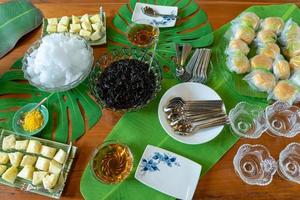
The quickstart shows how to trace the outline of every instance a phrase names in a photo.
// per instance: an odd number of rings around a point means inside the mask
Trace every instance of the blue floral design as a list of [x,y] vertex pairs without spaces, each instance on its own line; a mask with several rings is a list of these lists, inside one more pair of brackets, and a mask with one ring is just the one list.
[[177,166],[179,167],[181,165],[177,162],[176,161],[176,157],[172,156],[169,155],[164,153],[165,154],[158,153],[160,152],[155,152],[152,158],[148,159],[148,160],[144,158],[142,160],[141,167],[141,171],[145,172],[148,171],[152,172],[157,171],[159,171],[158,165],[161,163],[165,164],[170,167]]

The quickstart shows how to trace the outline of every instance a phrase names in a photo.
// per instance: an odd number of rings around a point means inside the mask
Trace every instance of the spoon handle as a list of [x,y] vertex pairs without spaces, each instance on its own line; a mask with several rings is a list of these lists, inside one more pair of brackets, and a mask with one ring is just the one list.
[[43,104],[48,98],[46,96],[44,99],[37,104],[34,108],[29,111],[30,112],[35,110]]

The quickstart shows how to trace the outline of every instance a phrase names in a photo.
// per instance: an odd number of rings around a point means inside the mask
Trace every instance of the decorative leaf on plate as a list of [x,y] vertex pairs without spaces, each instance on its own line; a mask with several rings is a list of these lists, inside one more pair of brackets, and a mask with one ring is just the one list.
[[[49,109],[49,120],[47,125],[41,134],[41,137],[48,139],[53,139],[60,142],[64,142],[73,141],[77,139],[85,133],[86,129],[93,127],[98,121],[102,113],[101,109],[88,94],[88,88],[86,83],[82,83],[78,87],[66,92],[53,93],[44,105]],[[21,68],[22,64],[20,58],[11,68],[12,69],[3,74],[0,78],[0,97],[0,128],[12,129],[12,119],[14,114],[17,109],[29,103],[42,101],[40,100],[50,95],[50,93],[44,92],[32,86],[24,79]]]
[[[213,37],[212,28],[209,22],[206,14],[194,1],[186,0],[171,1],[163,0],[138,1],[142,2],[160,5],[175,6],[179,7],[179,14],[180,20],[177,20],[175,27],[165,28],[160,28],[160,32],[158,46],[156,52],[156,57],[160,62],[161,66],[165,66],[173,68],[170,65],[171,58],[175,55],[175,51],[174,42],[179,43],[190,43],[194,47],[202,47],[209,46],[213,41]],[[118,48],[126,46],[132,46],[128,40],[126,34],[128,26],[131,23],[132,11],[134,8],[137,0],[131,0],[130,3],[123,5],[118,12],[114,18],[111,26],[108,30],[108,48]]]
[[9,1],[5,3],[0,4],[0,58],[2,57],[12,49],[20,38],[29,32],[33,30],[39,26],[42,22],[43,16],[39,9],[38,9],[31,4],[30,1],[24,0],[16,0],[12,1]]
[[[256,103],[254,104],[260,103],[266,105],[267,101],[267,93],[257,91],[249,86],[246,81],[242,80],[245,75],[238,75],[229,71],[226,65],[226,56],[224,53],[226,47],[228,43],[227,39],[224,38],[225,33],[230,29],[230,23],[227,23],[218,30],[214,32],[215,40],[212,50],[212,60],[211,58],[212,65],[209,72],[208,77],[208,85],[216,90],[220,95],[224,99],[236,99],[236,101],[228,101],[229,106],[234,108],[234,105],[240,101],[246,101]],[[261,18],[265,18],[271,16],[275,16],[282,17],[286,21],[292,17],[300,26],[300,11],[296,4],[281,4],[283,5],[260,6],[254,6],[245,10],[248,11],[254,12]],[[255,55],[256,50],[254,45],[252,44],[249,58]]]

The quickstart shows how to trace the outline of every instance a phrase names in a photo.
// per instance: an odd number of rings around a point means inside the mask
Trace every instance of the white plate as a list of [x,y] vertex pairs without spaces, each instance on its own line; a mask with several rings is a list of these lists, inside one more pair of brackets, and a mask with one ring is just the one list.
[[[223,129],[224,125],[203,129],[190,136],[182,136],[174,133],[174,131],[167,121],[166,115],[163,110],[163,109],[169,101],[171,99],[175,97],[181,97],[185,100],[221,100],[220,96],[213,90],[207,86],[200,83],[187,82],[185,83],[177,84],[168,90],[163,96],[160,101],[158,109],[158,115],[160,123],[164,129],[170,136],[176,140],[186,144],[201,144],[210,141],[216,137]],[[224,109],[225,111],[225,106]]]
[[[161,17],[151,17],[147,15],[145,15],[142,11],[142,7],[144,6],[148,6],[152,8],[161,14],[172,14],[177,15],[178,13],[178,7],[172,6],[162,6],[150,4],[142,3],[136,3],[133,13],[132,17],[132,21],[135,22],[139,20],[147,20],[152,21],[154,20],[158,22],[162,22],[163,18]],[[158,27],[171,27],[175,26],[176,22],[176,18],[175,20],[165,21],[165,23],[164,24],[160,23],[157,24]]]
[[151,145],[147,145],[147,146],[140,161],[135,174],[135,178],[142,183],[159,191],[179,199],[183,199],[185,200],[192,199],[194,193],[199,179],[202,167],[198,164],[186,158],[169,151]]

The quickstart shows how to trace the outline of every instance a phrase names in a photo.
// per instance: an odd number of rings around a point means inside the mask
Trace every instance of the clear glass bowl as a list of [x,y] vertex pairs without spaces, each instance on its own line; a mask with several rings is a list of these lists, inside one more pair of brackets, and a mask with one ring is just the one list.
[[278,165],[278,174],[285,179],[291,181],[295,182],[299,184],[300,184],[300,144],[298,143],[290,143],[290,144],[286,146],[286,148],[281,151],[279,156]]
[[259,138],[266,129],[265,122],[264,113],[264,109],[259,106],[251,104],[244,102],[239,102],[229,113],[229,119],[231,127],[233,133],[241,137],[248,138]]
[[234,169],[239,177],[246,183],[251,185],[255,185],[264,186],[270,184],[277,169],[277,164],[274,158],[270,154],[268,150],[265,146],[261,145],[257,145],[243,144],[238,150],[233,160]]
[[[24,73],[24,78],[28,80],[31,85],[43,91],[50,92],[60,92],[69,90],[77,86],[85,80],[92,70],[94,58],[93,57],[93,50],[85,39],[77,35],[70,33],[59,33],[70,37],[74,37],[84,42],[85,46],[88,51],[90,55],[90,62],[88,67],[86,71],[80,75],[77,79],[70,83],[66,85],[64,85],[57,87],[48,87],[44,85],[40,84],[37,84],[31,80],[34,78],[32,77],[27,73],[28,63],[28,58],[32,52],[39,48],[42,42],[42,38],[35,42],[33,44],[26,52],[22,61],[22,69]],[[43,36],[46,37],[48,36]]]
[[94,177],[98,180],[106,184],[114,184],[119,183],[125,180],[130,174],[132,170],[133,166],[133,157],[131,152],[128,146],[119,142],[114,140],[110,140],[105,142],[97,147],[92,155],[90,162],[90,167]]
[[300,109],[296,106],[289,105],[288,103],[282,102],[275,102],[275,103],[267,107],[265,113],[266,123],[268,128],[267,133],[274,136],[291,137],[293,137],[297,135],[300,131]]
[[[95,65],[90,77],[90,87],[91,93],[99,104],[103,107],[107,108],[113,111],[118,111],[122,112],[135,111],[140,109],[144,107],[150,103],[156,97],[158,93],[161,89],[162,75],[162,71],[157,60],[154,58],[152,58],[152,53],[145,49],[131,48],[123,48],[119,49],[114,49],[110,52],[103,55],[96,61]],[[102,100],[97,91],[96,84],[101,77],[103,70],[107,67],[112,63],[123,59],[136,59],[143,62],[148,63],[150,67],[150,70],[154,73],[155,79],[155,89],[150,98],[143,104],[133,107],[125,109],[118,109],[108,106],[104,100]]]

